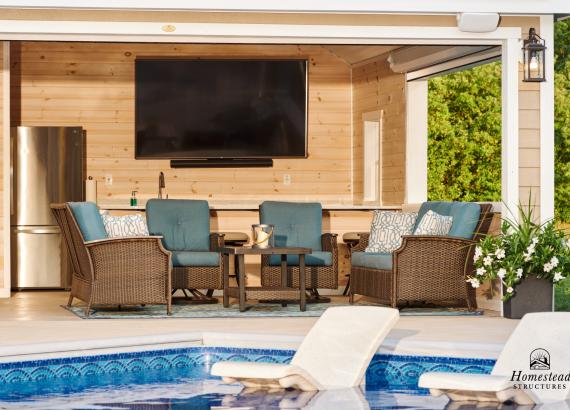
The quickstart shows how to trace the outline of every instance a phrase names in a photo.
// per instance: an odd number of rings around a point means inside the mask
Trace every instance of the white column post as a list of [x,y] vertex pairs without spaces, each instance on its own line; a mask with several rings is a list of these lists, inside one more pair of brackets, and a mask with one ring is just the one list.
[[3,286],[0,290],[0,297],[10,297],[11,282],[10,239],[10,220],[11,204],[10,197],[11,193],[10,138],[10,41],[4,41],[1,43],[2,47],[3,62],[1,67],[2,77],[0,81],[2,81],[2,105],[3,109],[2,128],[0,132],[2,136],[2,168],[3,176],[2,180],[3,194],[2,202],[3,210],[2,222],[3,260]]
[[419,203],[427,201],[428,193],[427,181],[428,177],[428,83],[427,80],[408,81],[406,88],[406,162],[405,185],[405,203]]
[[545,58],[545,73],[546,81],[540,84],[540,221],[545,222],[554,218],[554,162],[555,158],[554,153],[554,26],[554,22],[553,15],[545,15],[540,17],[540,35],[545,41],[547,47]]
[[502,202],[503,200],[502,213],[503,217],[518,220],[519,188],[519,108],[518,94],[520,45],[519,40],[511,38],[503,41],[502,50]]

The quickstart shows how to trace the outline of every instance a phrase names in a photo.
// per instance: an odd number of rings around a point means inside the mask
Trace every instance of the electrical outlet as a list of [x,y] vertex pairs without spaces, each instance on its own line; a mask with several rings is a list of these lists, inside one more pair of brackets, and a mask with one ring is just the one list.
[[106,176],[105,174],[105,185],[107,185],[109,186],[113,184],[113,176],[111,174],[107,174]]
[[291,178],[290,174],[284,174],[283,177],[283,184],[286,185],[290,185],[291,183]]

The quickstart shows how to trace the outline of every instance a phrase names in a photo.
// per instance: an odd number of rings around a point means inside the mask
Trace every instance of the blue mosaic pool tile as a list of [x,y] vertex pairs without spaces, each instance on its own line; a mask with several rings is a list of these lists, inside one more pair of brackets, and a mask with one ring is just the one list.
[[378,389],[395,390],[417,390],[419,376],[426,372],[443,372],[466,373],[489,374],[495,364],[495,360],[485,359],[458,358],[427,356],[413,356],[397,355],[377,354],[373,358],[367,370],[366,377],[366,382],[367,386]]
[[[214,347],[189,347],[183,348],[63,358],[7,363],[0,363],[0,383],[6,384],[15,383],[30,383],[71,378],[114,375],[143,373],[149,371],[185,370],[187,375],[202,379],[210,378],[209,372],[212,365],[219,361],[247,361],[277,363],[289,363],[295,353],[293,350]],[[417,385],[418,379],[421,374],[428,371],[443,371],[469,373],[490,373],[495,360],[478,359],[376,354],[373,359],[366,373],[367,386],[374,389],[419,391]]]

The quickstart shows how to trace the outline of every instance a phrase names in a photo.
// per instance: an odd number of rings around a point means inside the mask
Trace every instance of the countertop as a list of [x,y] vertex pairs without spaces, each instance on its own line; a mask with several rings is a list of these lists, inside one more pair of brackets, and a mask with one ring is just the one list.
[[[332,211],[371,210],[381,209],[382,210],[389,210],[402,209],[398,206],[361,205],[345,204],[322,204],[323,210]],[[257,211],[260,203],[258,202],[209,202],[210,210],[232,210]],[[122,210],[145,211],[145,204],[134,206],[119,204],[99,203],[98,205],[101,210]]]

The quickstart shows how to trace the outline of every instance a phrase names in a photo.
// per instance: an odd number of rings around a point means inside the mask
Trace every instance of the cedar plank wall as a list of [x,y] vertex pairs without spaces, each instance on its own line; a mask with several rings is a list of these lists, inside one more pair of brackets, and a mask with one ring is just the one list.
[[[82,125],[87,131],[87,172],[98,181],[98,202],[128,204],[131,191],[137,190],[141,199],[156,197],[159,171],[165,171],[169,197],[189,197],[213,200],[258,200],[267,199],[314,200],[336,203],[352,201],[351,184],[351,90],[350,66],[320,46],[272,45],[203,45],[78,43],[52,42],[23,42],[14,47],[12,68],[20,73],[12,83],[14,94],[21,88],[21,97],[13,100],[13,123],[25,125]],[[309,94],[308,159],[276,159],[274,168],[253,169],[170,169],[168,161],[134,160],[134,61],[137,56],[215,57],[268,58],[309,58]],[[112,186],[104,186],[104,174],[113,174]],[[289,174],[293,182],[289,185],[283,185],[283,174]]]
[[382,182],[381,204],[400,206],[404,201],[405,191],[405,148],[406,144],[405,115],[405,74],[392,73],[386,60],[387,54],[373,62],[353,67],[353,162],[354,166],[353,179],[354,192],[353,196],[356,203],[362,203],[363,196],[364,152],[363,148],[364,140],[362,115],[367,112],[384,110],[381,150],[382,154],[380,162],[382,166],[381,178]]

